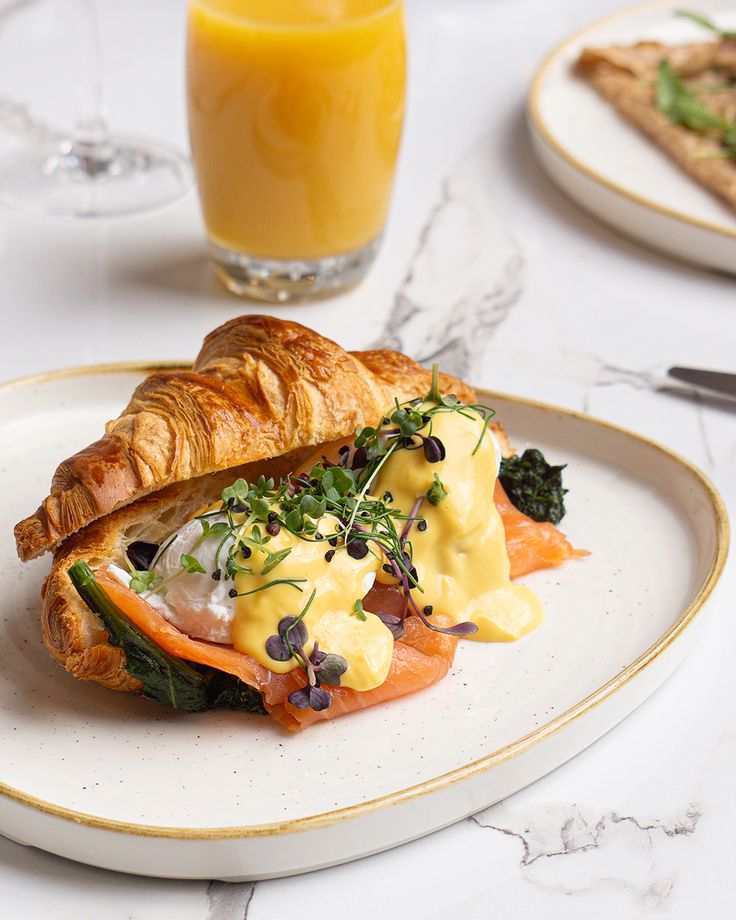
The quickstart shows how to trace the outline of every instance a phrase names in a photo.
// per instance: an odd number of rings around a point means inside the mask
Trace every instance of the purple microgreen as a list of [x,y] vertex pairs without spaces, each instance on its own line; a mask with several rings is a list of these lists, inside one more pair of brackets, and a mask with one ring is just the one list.
[[437,436],[430,436],[428,437],[423,437],[422,443],[425,459],[430,463],[436,463],[445,459],[446,455],[446,451],[443,443]]
[[278,625],[278,634],[285,642],[288,634],[288,641],[294,646],[304,647],[308,639],[308,631],[306,625],[302,622],[297,622],[297,617],[293,616],[288,616],[281,619]]
[[444,628],[438,627],[430,627],[437,631],[452,636],[461,638],[470,636],[478,632],[479,626],[471,621],[466,621],[457,624],[451,627]]
[[134,541],[128,545],[125,553],[136,571],[145,571],[149,570],[159,549],[159,544],[145,541]]
[[309,708],[310,704],[309,693],[310,689],[309,685],[289,693],[288,700],[294,707],[303,710]]
[[269,657],[276,661],[283,662],[288,661],[292,657],[291,653],[282,637],[278,635],[271,635],[266,642],[266,650]]
[[313,589],[307,601],[300,614],[296,617],[286,617],[281,620],[278,627],[279,634],[289,646],[296,645],[303,647],[308,639],[308,632],[305,624],[302,622],[312,603],[316,595],[316,589]]
[[409,601],[414,611],[420,618],[424,624],[433,631],[456,637],[462,637],[475,634],[478,630],[477,624],[470,622],[462,622],[451,627],[442,627],[432,624],[427,617],[422,609],[418,606],[413,598],[409,594]]
[[315,686],[307,686],[298,690],[294,691],[289,695],[288,700],[294,707],[303,710],[311,707],[314,710],[318,712],[328,708],[332,702],[332,697],[330,693],[323,688]]
[[357,471],[363,469],[368,461],[368,452],[365,446],[358,446],[354,452],[351,464],[351,471]]
[[401,638],[405,633],[403,618],[390,614],[385,613],[381,611],[375,611],[374,615],[378,617],[390,631],[395,641]]
[[308,689],[309,706],[314,710],[319,712],[329,707],[332,702],[332,697],[330,693],[322,687],[314,686],[310,686]]
[[412,527],[417,518],[418,513],[424,500],[425,496],[420,496],[416,501],[406,521],[400,537],[400,541],[402,544],[405,542]]
[[348,670],[348,663],[342,656],[335,654],[327,654],[322,661],[317,671],[317,675],[320,682],[339,687],[342,675]]

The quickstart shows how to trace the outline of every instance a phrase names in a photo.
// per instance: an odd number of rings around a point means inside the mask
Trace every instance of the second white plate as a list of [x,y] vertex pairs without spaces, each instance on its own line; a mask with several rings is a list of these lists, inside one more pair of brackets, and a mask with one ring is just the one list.
[[[660,0],[629,8],[591,25],[571,36],[546,59],[538,71],[530,91],[528,114],[533,143],[541,164],[556,184],[579,204],[610,225],[637,240],[683,260],[730,273],[736,273],[736,213],[684,173],[669,157],[620,116],[592,87],[573,73],[573,65],[584,47],[630,44],[647,38],[673,44],[709,40],[710,33],[687,20],[674,16],[675,10],[690,6],[680,0]],[[697,0],[691,7],[726,28],[736,29],[736,8],[731,0]]]
[[58,461],[98,436],[106,419],[116,416],[145,370],[121,367],[63,373],[0,387],[0,472],[4,489],[0,512],[0,751],[0,833],[82,862],[129,872],[185,878],[251,879],[297,873],[366,855],[430,832],[480,810],[561,765],[627,715],[671,673],[695,640],[705,604],[725,562],[727,523],[721,500],[701,474],[671,453],[622,430],[566,411],[498,395],[480,394],[498,411],[516,446],[538,445],[552,462],[568,462],[569,511],[563,528],[577,545],[591,549],[590,557],[525,579],[540,595],[546,608],[546,624],[522,642],[505,645],[462,643],[450,676],[430,690],[291,736],[267,718],[229,712],[188,715],[71,679],[48,655],[42,645],[38,620],[40,586],[50,563],[46,557],[23,566],[16,559],[11,526],[36,506]]

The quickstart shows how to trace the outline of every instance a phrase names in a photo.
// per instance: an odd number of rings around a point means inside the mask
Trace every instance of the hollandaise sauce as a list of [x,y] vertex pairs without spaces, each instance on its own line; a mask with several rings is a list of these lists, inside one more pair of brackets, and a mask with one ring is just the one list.
[[[380,686],[387,677],[393,653],[393,635],[376,614],[364,612],[359,617],[354,603],[361,600],[371,587],[380,564],[378,557],[369,552],[361,559],[355,559],[346,552],[333,550],[328,541],[339,528],[339,520],[326,514],[319,523],[322,540],[302,539],[282,527],[263,550],[255,550],[254,555],[265,558],[265,554],[291,550],[273,573],[264,575],[256,557],[252,567],[254,574],[239,573],[234,577],[237,594],[233,626],[233,645],[275,673],[284,673],[300,665],[294,656],[285,661],[276,661],[269,655],[267,644],[270,637],[278,634],[280,621],[290,614],[297,616],[313,591],[314,597],[303,619],[308,635],[303,647],[308,658],[312,653],[316,642],[323,652],[341,656],[349,665],[341,679],[341,685],[364,691]],[[275,580],[276,572],[282,581],[266,589],[265,585]]]
[[[413,561],[421,591],[415,591],[416,602],[431,613],[443,613],[455,622],[470,621],[478,626],[477,632],[467,637],[481,641],[510,641],[520,638],[539,626],[543,619],[542,604],[530,589],[511,583],[503,523],[492,499],[498,466],[495,441],[485,427],[483,418],[473,412],[448,411],[433,413],[431,424],[431,437],[439,439],[444,448],[444,459],[429,463],[423,450],[397,450],[386,463],[374,488],[375,493],[390,492],[395,506],[408,515],[424,495],[410,534]],[[435,506],[425,496],[435,481],[435,473],[446,493]],[[393,577],[382,570],[377,575],[381,582],[396,582]],[[425,404],[420,411],[431,408]]]
[[[354,442],[325,448],[305,472],[282,479],[278,485],[261,477],[255,485],[240,479],[222,493],[222,502],[191,519],[155,558],[150,572],[136,573],[130,584],[145,583],[152,604],[190,636],[230,645],[276,675],[303,670],[306,686],[288,696],[294,707],[320,709],[330,706],[330,685],[366,692],[381,686],[387,680],[394,656],[394,643],[403,636],[408,616],[417,616],[428,630],[487,642],[512,641],[527,635],[543,621],[542,605],[531,589],[512,583],[503,523],[493,499],[500,457],[483,407],[465,405],[438,395],[436,379],[427,398],[396,406],[378,428],[360,429]],[[362,605],[366,595],[380,596],[379,586],[400,600],[398,613]]]

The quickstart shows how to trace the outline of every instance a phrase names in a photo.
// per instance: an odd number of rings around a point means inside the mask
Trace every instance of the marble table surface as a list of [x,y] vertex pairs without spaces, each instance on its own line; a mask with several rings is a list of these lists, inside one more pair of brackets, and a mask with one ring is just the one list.
[[[438,355],[444,367],[484,386],[561,404],[637,429],[681,452],[708,472],[736,511],[736,415],[719,403],[663,394],[655,388],[659,369],[675,363],[735,370],[736,314],[733,280],[680,265],[624,240],[581,212],[552,187],[533,160],[524,119],[524,95],[536,65],[549,47],[579,25],[622,4],[605,0],[408,0],[411,72],[408,120],[390,225],[379,261],[361,288],[332,302],[273,310],[311,325],[353,348],[379,342],[403,348],[422,360]],[[358,862],[296,878],[239,885],[134,878],[77,865],[0,838],[0,913],[9,918],[140,920],[266,920],[304,912],[367,918],[649,918],[726,918],[736,895],[732,858],[736,807],[736,670],[729,656],[736,645],[736,583],[728,567],[702,642],[663,688],[602,740],[541,781],[473,818],[412,844]],[[6,379],[55,367],[113,360],[192,357],[204,332],[253,305],[236,300],[218,287],[207,265],[196,198],[192,193],[161,213],[115,223],[61,225],[0,213],[1,376]],[[184,4],[173,0],[99,1],[110,112],[117,127],[186,144],[181,75]],[[52,19],[49,0],[0,1],[0,128],[7,139],[70,116],[74,66],[72,22]]]

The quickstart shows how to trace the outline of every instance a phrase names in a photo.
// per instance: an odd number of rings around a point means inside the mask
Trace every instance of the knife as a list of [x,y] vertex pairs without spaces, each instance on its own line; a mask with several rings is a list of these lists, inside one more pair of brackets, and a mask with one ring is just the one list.
[[669,368],[667,372],[668,376],[697,390],[711,394],[715,393],[736,401],[736,374],[732,373],[693,368],[675,366]]

